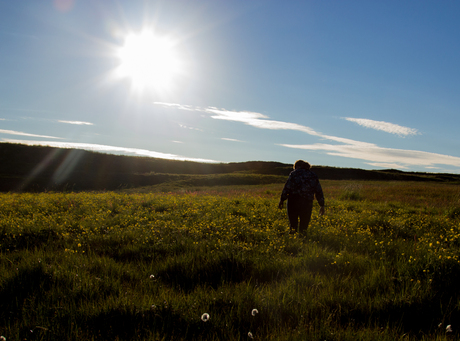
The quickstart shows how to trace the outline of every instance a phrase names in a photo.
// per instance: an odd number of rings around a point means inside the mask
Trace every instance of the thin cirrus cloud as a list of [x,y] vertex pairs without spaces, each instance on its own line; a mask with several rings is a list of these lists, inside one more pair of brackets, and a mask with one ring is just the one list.
[[215,163],[218,161],[206,159],[185,157],[173,154],[157,152],[143,149],[128,148],[122,147],[103,145],[98,144],[80,143],[61,142],[45,141],[18,140],[10,139],[2,139],[3,142],[23,144],[34,146],[36,145],[43,146],[47,146],[59,148],[80,149],[99,152],[115,153],[128,154],[140,156],[144,156],[158,158],[175,160],[200,162]]
[[199,111],[201,110],[197,110],[196,107],[191,106],[189,105],[185,105],[173,103],[159,102],[154,102],[154,104],[159,105],[165,107],[173,108],[190,111]]
[[229,138],[221,138],[222,140],[234,142],[244,142],[242,141],[237,139]]
[[197,128],[188,126],[181,124],[179,124],[179,126],[180,128],[192,130],[203,131],[202,129]]
[[62,120],[58,120],[59,123],[69,124],[76,125],[88,125],[90,126],[95,125],[93,123],[81,121],[70,121]]
[[223,109],[218,109],[213,107],[209,107],[202,110],[205,112],[211,114],[211,118],[215,119],[233,121],[241,122],[254,127],[262,129],[277,130],[294,130],[304,132],[311,135],[319,135],[314,130],[308,127],[294,123],[285,122],[272,120],[267,120],[268,116],[259,113],[246,111],[231,111]]
[[59,137],[58,137],[43,135],[32,134],[23,132],[10,130],[6,130],[0,129],[0,134],[16,135],[20,136],[35,137],[42,138],[59,139],[63,139]]
[[361,126],[372,129],[382,131],[393,134],[401,136],[417,135],[419,133],[417,129],[406,127],[391,123],[382,121],[377,121],[368,119],[358,118],[354,118],[346,117],[345,120],[356,123]]
[[460,167],[460,158],[452,156],[415,150],[406,150],[380,147],[374,144],[350,144],[342,145],[322,144],[300,145],[280,144],[285,147],[306,150],[323,151],[330,155],[364,160],[370,165],[387,168],[389,165],[392,168],[407,168],[407,166],[421,166],[435,168],[435,165],[444,165]]
[[[269,117],[263,114],[249,111],[233,111],[211,107],[202,108],[189,106],[185,106],[178,104],[168,104],[156,102],[155,104],[166,107],[186,110],[203,112],[211,115],[211,118],[216,119],[240,122],[260,129],[281,130],[290,130],[303,132],[321,139],[336,142],[339,144],[331,144],[319,143],[306,145],[278,144],[283,147],[316,151],[323,151],[330,155],[363,160],[369,165],[387,168],[406,168],[409,166],[421,166],[434,168],[438,165],[444,165],[460,167],[460,158],[452,156],[421,151],[397,149],[380,147],[372,143],[364,142],[341,137],[322,134],[309,127],[294,123],[281,121],[269,120]],[[419,134],[416,129],[400,126],[392,123],[363,119],[345,118],[348,120],[359,124],[363,126],[402,136],[414,135]]]
[[294,130],[304,132],[311,135],[320,135],[311,128],[294,123],[284,122],[280,121],[268,120],[268,116],[260,113],[245,111],[233,111],[211,107],[204,108],[178,104],[159,102],[154,102],[154,104],[169,108],[172,108],[190,111],[205,112],[203,113],[211,114],[211,118],[215,119],[239,122],[262,129],[281,130]]

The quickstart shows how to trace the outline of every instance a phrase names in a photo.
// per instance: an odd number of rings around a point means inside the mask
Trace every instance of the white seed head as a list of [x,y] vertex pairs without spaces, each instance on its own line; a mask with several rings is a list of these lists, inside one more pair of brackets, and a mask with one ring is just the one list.
[[259,313],[257,309],[253,309],[251,312],[252,316],[255,316]]
[[154,279],[155,277],[152,273],[150,276],[150,279]]
[[202,321],[206,322],[210,319],[210,315],[208,313],[204,313],[201,317]]
[[248,332],[248,337],[252,339],[253,339],[253,334],[250,332]]
[[449,324],[446,328],[446,332],[453,332],[452,326],[450,325]]

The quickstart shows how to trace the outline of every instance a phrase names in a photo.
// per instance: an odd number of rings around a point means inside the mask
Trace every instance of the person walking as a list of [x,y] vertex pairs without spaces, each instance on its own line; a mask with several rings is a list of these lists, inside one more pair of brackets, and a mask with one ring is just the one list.
[[298,228],[299,233],[306,234],[311,217],[314,197],[320,206],[320,215],[325,214],[325,201],[321,185],[316,174],[310,170],[311,166],[308,162],[301,160],[297,160],[294,165],[294,169],[290,174],[283,188],[278,207],[282,209],[287,199],[287,213],[290,225],[290,234],[296,233]]

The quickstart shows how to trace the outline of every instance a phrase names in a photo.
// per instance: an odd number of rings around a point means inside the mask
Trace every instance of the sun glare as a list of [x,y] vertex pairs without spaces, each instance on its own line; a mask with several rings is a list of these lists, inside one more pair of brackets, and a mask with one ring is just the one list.
[[133,87],[139,89],[152,88],[158,90],[169,90],[175,77],[180,73],[180,64],[176,54],[174,43],[171,39],[164,37],[157,36],[151,32],[145,31],[140,33],[127,35],[123,44],[118,51],[118,56],[120,60],[120,64],[117,71],[119,76],[130,79]]

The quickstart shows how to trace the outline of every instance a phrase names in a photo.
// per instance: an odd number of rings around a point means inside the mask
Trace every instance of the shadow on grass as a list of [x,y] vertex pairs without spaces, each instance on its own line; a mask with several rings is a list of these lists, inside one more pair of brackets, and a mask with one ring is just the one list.
[[292,269],[288,268],[282,268],[275,262],[266,261],[263,265],[253,263],[253,261],[242,259],[232,256],[219,256],[212,259],[192,259],[183,257],[181,258],[170,259],[162,268],[157,271],[158,277],[162,282],[178,290],[189,292],[200,286],[208,286],[214,289],[225,283],[240,283],[244,281],[253,281],[257,283],[265,283],[285,278]]
[[44,247],[61,238],[56,230],[50,228],[46,228],[38,231],[30,232],[24,232],[19,235],[12,236],[10,235],[4,235],[0,248],[1,251],[8,251],[38,248]]
[[88,337],[93,337],[99,334],[103,340],[140,340],[154,336],[158,337],[161,336],[160,340],[188,339],[192,340],[218,338],[225,337],[220,330],[214,325],[212,321],[204,322],[197,318],[193,320],[186,319],[178,312],[169,307],[160,307],[154,310],[146,311],[139,311],[134,308],[127,308],[121,307],[102,312],[89,318],[85,317],[81,317],[81,321],[77,322],[83,330],[88,332]]
[[220,257],[222,258],[193,260],[184,258],[172,259],[162,269],[158,271],[158,276],[160,280],[176,289],[188,292],[200,285],[205,285],[216,288],[224,282],[231,283],[239,283],[246,279],[250,278],[253,272],[254,268],[251,262],[241,260],[231,257]]
[[0,319],[4,321],[15,319],[21,319],[24,305],[29,304],[33,299],[37,299],[45,294],[45,292],[51,289],[52,285],[52,278],[46,273],[41,265],[37,265],[27,268],[19,269],[17,275],[11,278],[4,283],[1,288],[0,295],[1,308],[0,311]]

